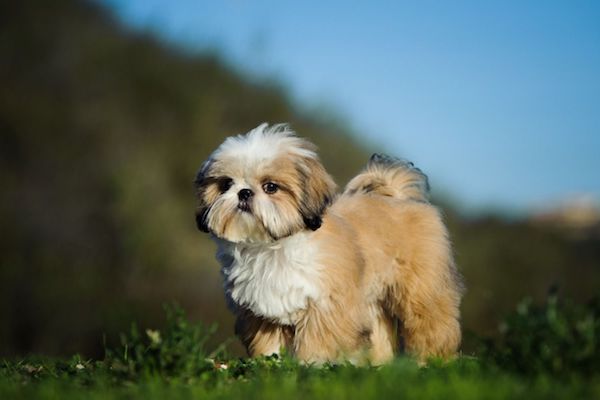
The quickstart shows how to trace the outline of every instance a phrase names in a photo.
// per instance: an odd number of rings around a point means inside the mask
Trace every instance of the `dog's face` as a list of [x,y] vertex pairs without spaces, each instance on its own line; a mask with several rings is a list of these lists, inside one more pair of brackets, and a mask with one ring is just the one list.
[[319,161],[313,144],[294,135],[287,125],[276,125],[272,127],[264,123],[245,135],[227,138],[203,165],[196,178],[198,204],[196,220],[199,229],[231,242],[257,243],[274,241],[307,228],[315,230],[320,227],[322,214],[334,195],[335,185]]

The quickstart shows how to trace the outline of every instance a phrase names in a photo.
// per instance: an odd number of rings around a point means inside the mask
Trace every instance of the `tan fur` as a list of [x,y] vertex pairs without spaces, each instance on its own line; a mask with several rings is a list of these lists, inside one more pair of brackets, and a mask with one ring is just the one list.
[[[319,252],[314,264],[323,266],[319,276],[322,294],[317,300],[310,300],[307,307],[299,312],[293,326],[280,324],[258,317],[242,307],[237,312],[236,332],[252,356],[270,354],[284,348],[301,360],[308,362],[321,362],[348,359],[358,363],[365,362],[380,364],[391,360],[402,342],[406,351],[421,361],[433,356],[448,358],[456,354],[461,340],[459,306],[462,293],[461,279],[455,267],[447,231],[438,210],[427,201],[427,177],[409,163],[376,154],[365,170],[348,184],[343,194],[333,200],[334,183],[316,157],[302,157],[294,153],[284,153],[247,174],[246,182],[258,193],[264,179],[281,185],[281,190],[268,198],[287,223],[290,235],[307,228],[316,229],[310,236],[310,241],[318,244]],[[207,172],[212,177],[245,175],[235,159],[225,160],[218,158]],[[206,179],[199,184],[200,208],[211,206],[218,196],[213,180]],[[217,220],[213,233],[225,232],[222,237],[228,240],[224,219],[230,218],[228,209],[223,212],[223,220]],[[311,218],[316,218],[319,226],[310,227]],[[279,240],[273,234],[265,240]],[[308,142],[300,141],[310,149]]]
[[[329,294],[325,302],[310,305],[296,327],[290,350],[301,360],[317,362],[347,358],[358,360],[365,355],[371,363],[378,364],[389,361],[397,350],[398,339],[394,334],[395,319],[401,322],[400,332],[407,352],[422,360],[432,356],[449,357],[455,354],[460,343],[459,308],[461,292],[460,281],[454,266],[446,230],[436,209],[429,204],[407,200],[403,201],[376,195],[342,195],[326,213],[321,229],[315,232],[316,239],[330,248],[323,253],[330,255],[321,260],[324,265],[324,283]],[[253,345],[247,347],[252,356],[263,354],[262,348],[273,349],[272,340],[278,340],[281,347],[289,346],[282,335],[274,335],[272,329],[254,330]]]

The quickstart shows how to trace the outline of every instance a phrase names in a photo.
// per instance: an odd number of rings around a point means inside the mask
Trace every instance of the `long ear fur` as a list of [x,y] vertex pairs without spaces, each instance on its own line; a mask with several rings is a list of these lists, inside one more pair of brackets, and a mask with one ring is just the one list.
[[207,217],[209,209],[208,207],[204,207],[206,208],[199,209],[196,214],[195,221],[196,219],[196,225],[198,229],[199,230],[203,232],[209,233],[209,230],[207,221]]
[[196,194],[198,202],[195,219],[197,228],[201,231],[208,233],[209,231],[207,222],[207,218],[210,207],[206,202],[204,198],[204,191],[206,187],[207,183],[206,177],[206,173],[213,161],[212,159],[209,159],[203,163],[194,181],[194,184],[196,188]]
[[304,183],[304,189],[300,203],[300,212],[307,227],[313,231],[318,229],[321,225],[322,220],[321,217],[325,210],[333,200],[336,188],[334,181],[324,168],[317,158],[304,158],[298,164],[297,170],[302,182]]

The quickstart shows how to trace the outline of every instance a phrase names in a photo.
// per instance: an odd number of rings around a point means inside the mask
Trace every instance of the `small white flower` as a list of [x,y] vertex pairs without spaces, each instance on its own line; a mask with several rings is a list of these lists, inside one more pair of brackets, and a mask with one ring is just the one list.
[[148,329],[147,328],[146,333],[150,340],[153,345],[158,345],[160,344],[162,340],[161,339],[160,332],[157,330],[152,330]]
[[221,370],[227,370],[228,368],[227,364],[223,363],[219,363],[217,366],[218,369]]

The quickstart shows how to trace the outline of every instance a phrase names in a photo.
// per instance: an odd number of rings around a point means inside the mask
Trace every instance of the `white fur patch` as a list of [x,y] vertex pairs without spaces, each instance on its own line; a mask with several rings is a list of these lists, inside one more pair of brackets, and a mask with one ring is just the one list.
[[309,299],[318,300],[321,293],[320,280],[320,266],[315,262],[317,250],[315,244],[309,242],[309,232],[301,232],[270,244],[244,244],[227,242],[217,239],[219,246],[218,257],[222,264],[222,271],[226,296],[228,300],[234,308],[243,307],[252,311],[255,315],[274,320],[281,324],[292,325],[297,322],[298,312],[306,308]]
[[231,158],[244,162],[247,168],[253,169],[263,161],[273,159],[286,152],[309,158],[316,158],[317,156],[315,152],[302,146],[302,139],[298,138],[287,124],[277,124],[269,127],[267,123],[263,123],[246,134],[227,138],[223,144],[213,153],[212,158]]

